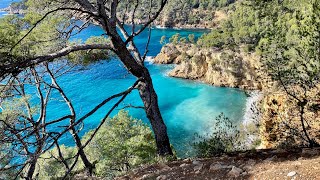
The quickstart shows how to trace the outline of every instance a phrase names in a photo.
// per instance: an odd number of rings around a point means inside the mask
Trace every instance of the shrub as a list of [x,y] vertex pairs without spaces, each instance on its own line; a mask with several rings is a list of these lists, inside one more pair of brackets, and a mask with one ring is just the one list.
[[195,35],[193,34],[189,34],[188,37],[188,41],[193,44],[195,43]]
[[[45,153],[39,158],[38,163],[35,174],[37,174],[37,178],[40,179],[52,180],[55,179],[60,179],[64,176],[68,169],[66,168],[64,164],[62,164],[61,160],[59,157],[59,152],[57,148],[55,148]],[[61,147],[60,145],[60,150],[69,167],[74,163],[74,158],[71,158],[75,156],[77,152],[76,148],[72,147],[67,147],[63,145]],[[77,171],[79,171],[84,168],[84,166],[79,158],[77,162],[77,164],[73,170],[73,173]]]
[[[103,125],[85,149],[85,151],[90,161],[95,163],[95,175],[107,178],[112,178],[125,172],[130,169],[142,164],[153,163],[160,160],[156,152],[156,147],[154,137],[151,129],[140,120],[135,119],[130,116],[127,111],[121,110],[117,115],[109,119],[106,124]],[[38,176],[41,179],[58,179],[64,176],[67,169],[61,162],[59,159],[57,148],[55,148],[42,155],[38,162],[37,171],[35,174],[39,173]],[[75,155],[77,151],[75,147],[70,147],[60,146],[61,151],[69,166],[69,167],[73,164]],[[80,158],[78,162],[71,174],[75,174],[82,171],[84,167]],[[90,131],[81,139],[85,142],[91,135],[94,131]]]
[[[121,173],[139,165],[154,162],[156,158],[156,147],[154,138],[151,129],[140,120],[130,117],[127,111],[122,110],[114,117],[108,120],[108,121],[99,131],[85,150],[92,161],[96,161],[96,174],[99,176],[113,176]],[[89,138],[92,132],[88,132],[83,139],[85,140]]]
[[175,45],[179,43],[180,41],[180,34],[178,33],[174,35],[169,39],[169,42]]
[[237,150],[240,146],[241,148],[240,143],[241,135],[238,127],[233,124],[230,120],[230,119],[226,117],[222,114],[221,114],[217,117],[216,118],[216,122],[214,126],[213,133],[209,135],[203,136],[196,134],[196,139],[199,139],[193,145],[196,151],[198,157],[208,157],[220,154],[226,152]]

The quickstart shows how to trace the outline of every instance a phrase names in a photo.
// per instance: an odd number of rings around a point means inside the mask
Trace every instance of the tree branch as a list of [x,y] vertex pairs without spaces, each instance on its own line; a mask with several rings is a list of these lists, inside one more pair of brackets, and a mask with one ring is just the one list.
[[37,65],[43,62],[48,62],[53,60],[54,59],[62,57],[67,55],[73,52],[85,50],[98,49],[102,49],[114,51],[111,45],[107,44],[79,44],[81,45],[76,45],[67,47],[57,52],[46,55],[39,56],[31,58],[28,59],[18,63],[12,64],[3,65],[2,68],[0,65],[0,77],[1,77],[7,74],[14,73],[18,72],[25,68]]

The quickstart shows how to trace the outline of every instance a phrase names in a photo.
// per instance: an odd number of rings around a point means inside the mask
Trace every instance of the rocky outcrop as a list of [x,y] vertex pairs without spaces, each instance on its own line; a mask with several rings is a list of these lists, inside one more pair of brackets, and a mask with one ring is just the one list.
[[10,14],[24,14],[25,10],[26,7],[25,7],[23,3],[12,3],[10,6],[2,9],[0,9],[0,11],[8,12],[6,13]]
[[[158,56],[155,57],[154,62],[161,64],[177,64],[175,68],[168,73],[169,76],[194,80],[199,80],[212,85],[219,86],[234,87],[249,90],[263,90],[263,96],[255,108],[259,115],[257,120],[259,123],[258,133],[261,139],[261,144],[259,148],[291,147],[293,146],[308,145],[300,138],[304,136],[300,117],[300,108],[296,100],[288,95],[281,86],[272,81],[265,70],[258,56],[253,53],[245,53],[240,46],[238,51],[215,49],[206,49],[200,48],[193,44],[180,44],[176,45],[168,44],[164,46]],[[316,142],[320,144],[320,97],[319,93],[320,85],[306,93],[311,97],[305,107],[303,116],[308,133]],[[294,87],[295,95],[300,94],[304,91],[298,87]]]
[[160,64],[178,64],[169,74],[169,76],[190,79],[195,80],[199,80],[212,85],[219,86],[233,87],[245,89],[257,89],[261,90],[267,86],[271,86],[270,82],[270,78],[264,78],[268,77],[264,71],[258,57],[254,54],[247,54],[240,50],[236,52],[229,50],[221,50],[212,48],[210,49],[206,49],[200,48],[193,44],[178,44],[180,45],[167,44],[162,49],[160,53],[155,57],[154,62]]
[[[261,114],[262,114],[260,123],[261,141],[261,148],[273,148],[278,147],[283,148],[294,147],[304,145],[308,145],[304,138],[304,134],[302,129],[300,108],[297,101],[289,97],[285,91],[280,89],[276,90],[275,89],[269,93],[265,93],[261,103]],[[309,136],[315,141],[320,144],[320,109],[313,107],[320,107],[320,103],[317,99],[319,98],[318,91],[314,90],[309,92],[310,97],[312,97],[316,100],[309,100],[305,107],[303,116],[304,122],[307,127],[307,131]],[[320,84],[319,86],[314,89],[320,89]],[[294,89],[299,89],[299,86]]]

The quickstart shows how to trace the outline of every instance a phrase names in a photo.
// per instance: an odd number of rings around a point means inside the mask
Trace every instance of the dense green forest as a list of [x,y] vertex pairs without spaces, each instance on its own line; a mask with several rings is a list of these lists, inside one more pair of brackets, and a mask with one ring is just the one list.
[[[316,89],[319,89],[320,65],[320,1],[316,0],[298,1],[257,1],[247,0],[237,2],[225,9],[229,16],[220,26],[215,28],[209,33],[202,36],[196,43],[197,48],[201,49],[214,49],[220,52],[237,52],[240,54],[254,54],[259,57],[256,64],[263,63],[258,69],[266,73],[264,77],[259,77],[259,82],[270,77],[275,84],[263,90],[270,94],[265,96],[266,99],[271,98],[273,94],[282,94],[282,99],[278,97],[274,99],[272,103],[279,108],[272,109],[269,104],[269,109],[265,107],[260,107],[266,119],[278,119],[266,128],[263,136],[269,136],[268,139],[276,144],[287,143],[287,146],[301,145],[304,146],[318,146],[319,142],[319,134],[317,133],[319,126],[317,115],[319,105],[318,100],[320,97]],[[181,38],[178,33],[169,40],[173,44],[184,44],[189,42],[186,38]],[[230,61],[227,59],[234,59],[234,53],[229,54],[226,59],[221,57],[221,61]],[[296,132],[279,135],[284,128],[291,132],[294,128]],[[287,110],[282,109],[281,104],[287,106]]]

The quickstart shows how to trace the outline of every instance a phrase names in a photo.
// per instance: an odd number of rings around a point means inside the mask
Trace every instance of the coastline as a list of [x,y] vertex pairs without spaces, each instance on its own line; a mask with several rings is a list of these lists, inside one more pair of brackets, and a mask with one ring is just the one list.
[[[209,27],[190,27],[190,25],[183,25],[167,26],[162,26],[159,24],[154,24],[152,27],[152,29],[167,29],[182,30],[180,31],[187,30],[193,30],[198,31],[196,30],[202,31],[206,31],[210,32],[210,31],[215,28],[212,27],[208,28]],[[144,24],[139,24],[142,25]]]
[[[163,46],[163,50],[158,55],[152,62],[155,64],[172,64],[176,66],[166,74],[171,77],[185,79],[206,84],[211,86],[218,87],[234,88],[244,92],[247,96],[244,109],[243,110],[243,116],[239,120],[239,129],[243,132],[244,138],[243,146],[250,148],[258,142],[260,141],[260,130],[258,126],[262,120],[262,113],[260,108],[261,102],[264,97],[264,89],[269,87],[258,80],[260,79],[252,78],[262,74],[258,73],[261,69],[256,63],[258,59],[253,55],[245,55],[244,52],[233,55],[237,57],[242,57],[240,65],[235,68],[231,64],[223,66],[218,64],[219,60],[225,61],[222,57],[220,51],[208,50],[186,45],[187,49],[184,45],[179,46],[173,45],[175,46],[168,45],[167,47]],[[229,72],[230,68],[239,70],[243,73],[241,82],[239,85],[238,73],[234,74]],[[239,59],[234,59],[230,61],[239,61]],[[258,145],[253,148],[260,148]],[[192,58],[183,59],[186,57],[190,57]]]

